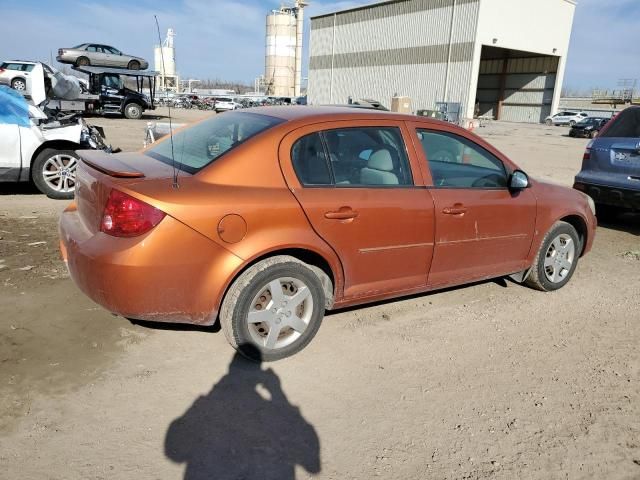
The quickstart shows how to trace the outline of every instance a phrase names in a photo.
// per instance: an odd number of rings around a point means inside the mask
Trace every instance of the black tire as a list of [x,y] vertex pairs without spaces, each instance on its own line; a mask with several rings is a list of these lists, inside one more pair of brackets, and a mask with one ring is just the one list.
[[547,119],[545,122],[545,123],[547,126],[551,126],[553,125],[553,121],[551,119]]
[[589,136],[591,139],[595,138],[598,134],[599,133],[598,130],[592,130],[589,135]]
[[571,137],[575,137],[576,135],[575,131],[572,128],[569,133],[570,138]]
[[[531,269],[529,276],[524,283],[530,287],[542,291],[552,291],[561,288],[569,282],[577,266],[579,257],[582,251],[582,243],[578,234],[573,226],[563,221],[559,221],[554,224],[544,237]],[[574,243],[574,255],[571,265],[566,274],[559,282],[552,282],[547,277],[544,264],[552,243],[560,235],[568,235]]]
[[[272,361],[281,359],[291,356],[300,351],[311,341],[318,331],[324,316],[326,301],[321,281],[312,267],[290,256],[276,256],[261,261],[250,267],[235,280],[226,294],[220,310],[220,321],[221,327],[229,343],[239,352],[248,358],[255,361]],[[255,341],[250,332],[247,320],[253,299],[272,281],[280,278],[292,278],[303,282],[308,288],[313,304],[313,309],[306,328],[293,342],[280,348],[269,349]]]
[[132,102],[125,105],[124,110],[124,116],[129,119],[141,119],[143,111],[142,106],[134,102]]
[[572,127],[577,123],[573,120],[572,119],[569,123],[569,126]]
[[76,61],[76,66],[89,66],[90,64],[90,60],[86,57],[79,57]]
[[135,60],[131,60],[128,64],[127,68],[130,70],[140,70],[140,62],[139,62]]
[[[74,151],[68,150],[62,150],[51,148],[46,148],[39,153],[32,164],[31,177],[38,190],[50,198],[55,199],[72,199],[74,196],[75,182],[75,173],[79,159],[78,155]],[[56,155],[75,159],[75,164],[71,169],[72,171],[73,185],[69,180],[66,184],[69,188],[64,191],[55,190],[45,179],[45,169],[49,170],[47,167],[47,161],[51,159]]]
[[14,78],[11,82],[11,88],[18,91],[26,91],[27,87],[27,84],[25,79],[21,78]]

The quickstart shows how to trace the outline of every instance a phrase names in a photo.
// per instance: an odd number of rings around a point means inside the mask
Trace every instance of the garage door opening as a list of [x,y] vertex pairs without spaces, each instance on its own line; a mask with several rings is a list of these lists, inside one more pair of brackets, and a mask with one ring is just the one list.
[[479,117],[487,117],[499,120],[515,122],[540,123],[551,113],[559,57],[488,46],[482,46],[481,56],[475,107],[475,115]]

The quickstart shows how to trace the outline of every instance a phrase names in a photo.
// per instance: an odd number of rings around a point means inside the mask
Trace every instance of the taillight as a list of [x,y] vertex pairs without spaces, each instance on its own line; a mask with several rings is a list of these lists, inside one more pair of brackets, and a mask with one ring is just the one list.
[[144,234],[153,228],[164,218],[166,214],[160,210],[146,203],[120,191],[112,189],[109,195],[102,217],[100,229],[103,232],[116,237],[133,237]]
[[63,49],[59,49],[58,51],[58,55],[60,55],[60,56],[64,54],[64,50]]
[[591,151],[589,148],[587,148],[584,153],[583,156],[583,161],[589,160],[590,159]]

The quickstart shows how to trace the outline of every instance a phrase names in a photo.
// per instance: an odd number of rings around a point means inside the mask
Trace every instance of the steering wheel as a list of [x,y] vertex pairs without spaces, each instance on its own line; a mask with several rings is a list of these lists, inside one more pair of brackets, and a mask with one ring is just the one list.
[[504,187],[504,177],[498,174],[490,174],[485,176],[484,176],[477,179],[472,183],[471,187],[481,188]]

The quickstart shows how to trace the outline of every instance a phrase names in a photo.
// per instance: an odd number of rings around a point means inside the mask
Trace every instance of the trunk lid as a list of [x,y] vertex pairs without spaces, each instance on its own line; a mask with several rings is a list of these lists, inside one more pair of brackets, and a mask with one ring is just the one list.
[[[103,213],[111,189],[115,188],[127,193],[135,192],[135,185],[144,182],[155,181],[166,182],[167,189],[171,189],[171,180],[173,171],[171,167],[140,153],[130,153],[110,154],[102,151],[88,150],[82,150],[77,152],[81,160],[76,171],[76,185],[75,200],[80,218],[86,228],[93,234],[99,231]],[[187,175],[181,172],[181,176]]]
[[600,170],[608,172],[625,174],[630,175],[640,175],[640,138],[633,138],[608,137],[604,138],[598,138],[591,147],[591,155],[594,165]]

